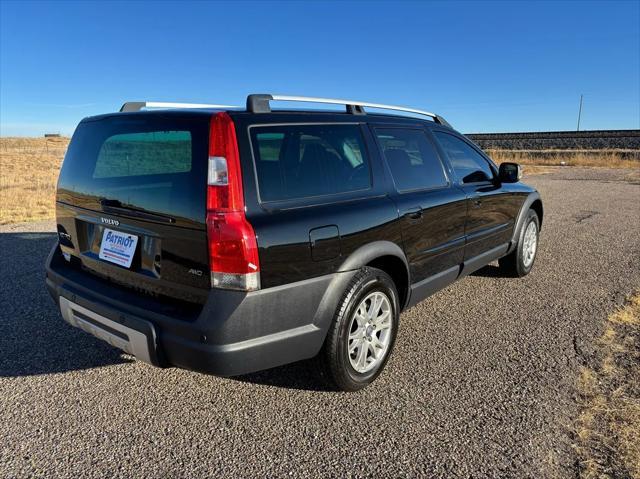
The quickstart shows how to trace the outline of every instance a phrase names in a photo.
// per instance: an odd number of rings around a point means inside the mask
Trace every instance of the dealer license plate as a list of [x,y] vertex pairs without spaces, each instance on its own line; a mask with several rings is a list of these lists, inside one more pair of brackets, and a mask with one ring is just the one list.
[[107,229],[105,227],[103,234],[102,240],[99,253],[99,258],[119,265],[128,268],[130,267],[135,253],[138,240],[138,236]]

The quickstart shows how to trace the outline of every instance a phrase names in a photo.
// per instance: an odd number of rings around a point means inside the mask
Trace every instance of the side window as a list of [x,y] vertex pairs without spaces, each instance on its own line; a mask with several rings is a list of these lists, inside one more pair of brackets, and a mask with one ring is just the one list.
[[281,126],[257,126],[251,128],[251,135],[261,201],[275,201],[326,195],[368,189],[371,185],[369,161],[365,153],[364,143],[359,125],[285,125]]
[[404,191],[442,187],[448,184],[443,167],[435,149],[422,130],[415,129],[386,128],[375,130],[380,145],[398,191]]
[[452,135],[442,132],[434,131],[434,135],[445,152],[454,170],[463,183],[470,183],[487,181],[491,181],[494,177],[494,173],[486,159],[483,157],[473,148],[464,141]]

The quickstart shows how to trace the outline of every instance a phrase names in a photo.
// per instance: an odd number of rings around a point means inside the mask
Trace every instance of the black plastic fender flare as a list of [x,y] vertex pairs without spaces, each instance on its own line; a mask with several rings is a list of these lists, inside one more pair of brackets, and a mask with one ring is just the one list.
[[[408,263],[404,252],[400,246],[393,242],[389,241],[375,241],[362,246],[351,253],[338,269],[339,272],[346,271],[355,270],[367,265],[372,261],[383,256],[392,256],[396,257],[402,261],[406,270],[408,280],[410,279]],[[408,284],[411,284],[409,280]]]
[[[409,289],[411,285],[411,276],[408,261],[402,247],[396,243],[388,240],[381,240],[369,243],[358,248],[343,262],[337,271],[355,271],[369,264],[376,259],[386,256],[391,256],[400,260],[404,266],[404,272],[406,276],[406,284]],[[410,295],[408,292],[405,304],[400,304],[401,310],[405,308]]]
[[[520,231],[526,218],[528,212],[534,202],[538,200],[542,204],[541,198],[538,192],[534,191],[528,195],[520,209],[515,225],[509,248],[508,247],[507,254],[511,253],[516,246],[518,241]],[[540,218],[540,230],[542,226],[542,218]]]
[[[335,312],[338,304],[345,292],[346,288],[354,274],[361,268],[378,258],[385,256],[394,256],[401,260],[405,267],[408,285],[410,285],[410,274],[407,260],[403,250],[399,245],[393,242],[381,240],[372,242],[362,246],[357,249],[348,256],[339,267],[327,289],[314,316],[314,325],[322,330],[325,335]],[[402,309],[406,305],[400,305]]]

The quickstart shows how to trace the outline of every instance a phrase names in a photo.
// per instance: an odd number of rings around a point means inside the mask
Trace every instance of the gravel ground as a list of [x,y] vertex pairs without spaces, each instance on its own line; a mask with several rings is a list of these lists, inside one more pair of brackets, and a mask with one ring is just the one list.
[[54,239],[52,222],[0,227],[1,312],[0,332],[0,477],[173,477],[366,475],[452,477],[575,477],[570,427],[576,413],[574,382],[580,365],[591,360],[594,339],[600,334],[605,317],[640,283],[640,185],[621,180],[629,171],[567,169],[529,179],[542,193],[546,209],[538,258],[533,273],[524,279],[501,279],[492,265],[402,314],[397,346],[384,374],[370,388],[355,394],[328,392],[309,370],[313,362],[300,363],[240,378],[225,379],[174,369],[154,369],[65,324],[44,288],[42,265]]

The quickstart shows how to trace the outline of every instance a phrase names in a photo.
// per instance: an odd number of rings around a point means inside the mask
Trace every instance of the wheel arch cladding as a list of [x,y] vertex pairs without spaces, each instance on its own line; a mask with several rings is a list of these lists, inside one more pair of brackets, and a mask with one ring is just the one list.
[[543,213],[542,202],[539,194],[537,191],[529,194],[523,203],[521,207],[516,220],[516,224],[513,233],[513,241],[517,241],[518,236],[521,229],[527,217],[527,213],[530,209],[534,209],[538,215],[540,223],[542,223],[542,211]]
[[340,268],[340,271],[345,271],[357,269],[368,266],[385,271],[390,276],[394,283],[399,296],[399,302],[401,311],[405,307],[407,302],[410,282],[409,270],[407,260],[401,247],[394,243],[389,241],[376,241],[363,246],[354,251],[343,263]]
[[379,269],[387,273],[391,278],[395,285],[398,295],[400,309],[404,309],[404,307],[408,298],[408,274],[405,265],[397,256],[386,255],[375,259],[367,264],[367,266]]
[[539,228],[541,231],[543,219],[543,207],[542,202],[538,196],[538,199],[534,200],[530,205],[530,209],[533,209],[536,213],[538,217],[539,221]]

